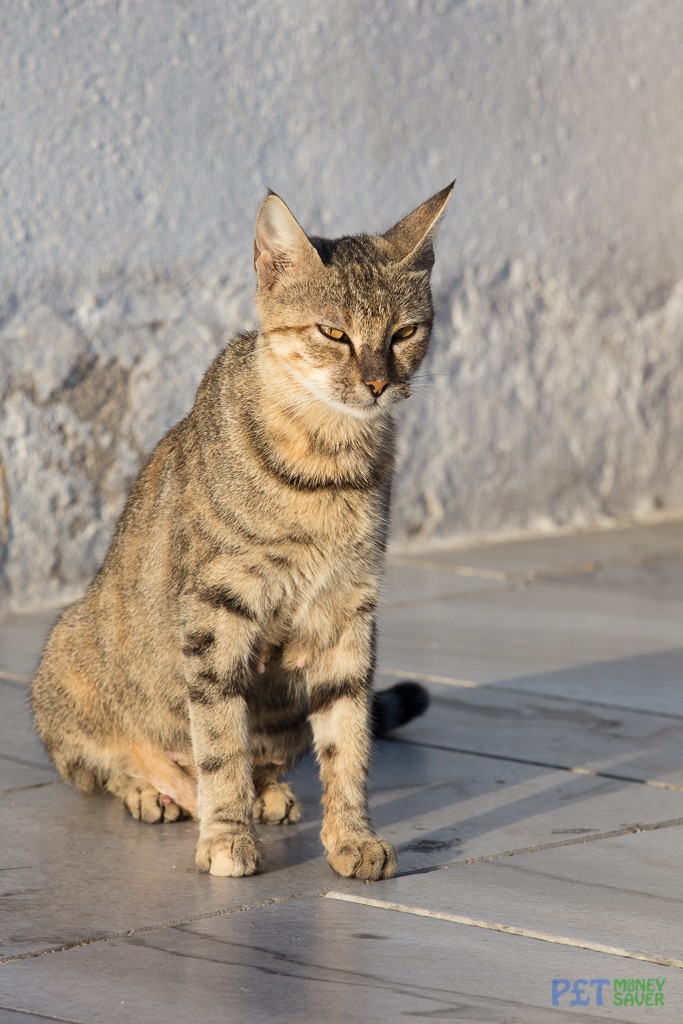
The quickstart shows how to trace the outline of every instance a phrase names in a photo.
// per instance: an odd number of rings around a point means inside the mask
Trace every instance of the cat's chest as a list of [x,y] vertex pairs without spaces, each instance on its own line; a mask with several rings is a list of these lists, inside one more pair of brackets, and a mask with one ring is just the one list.
[[309,532],[303,539],[295,539],[284,545],[278,545],[278,551],[287,553],[280,559],[269,546],[266,557],[273,567],[273,583],[277,580],[287,597],[283,602],[294,612],[316,600],[324,593],[345,591],[378,574],[382,541],[371,523],[360,525],[357,520],[342,517],[338,522],[331,513],[323,527]]
[[265,545],[261,552],[261,570],[266,566],[268,593],[275,598],[273,613],[269,620],[268,631],[278,643],[286,642],[291,632],[297,633],[322,616],[327,622],[346,617],[358,602],[358,593],[378,591],[383,557],[383,537],[378,527],[369,521],[362,524],[357,517],[346,516],[338,524],[331,514],[316,530],[301,538],[293,538],[284,543]]
[[265,660],[276,659],[288,670],[307,667],[319,652],[334,647],[353,621],[360,607],[375,605],[379,592],[379,568],[366,563],[346,562],[331,559],[324,565],[313,559],[309,565],[303,560],[296,569],[270,593],[278,593],[277,603],[271,607],[263,623],[260,636]]

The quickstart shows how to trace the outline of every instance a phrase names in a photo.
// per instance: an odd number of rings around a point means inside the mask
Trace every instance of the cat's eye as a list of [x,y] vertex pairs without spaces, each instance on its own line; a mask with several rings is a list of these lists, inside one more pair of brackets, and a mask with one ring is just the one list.
[[392,335],[392,341],[400,341],[409,338],[415,334],[416,329],[416,325],[407,325],[400,328]]
[[340,329],[332,327],[322,324],[318,324],[317,327],[320,332],[326,337],[332,340],[343,342],[349,342],[350,340],[347,334]]

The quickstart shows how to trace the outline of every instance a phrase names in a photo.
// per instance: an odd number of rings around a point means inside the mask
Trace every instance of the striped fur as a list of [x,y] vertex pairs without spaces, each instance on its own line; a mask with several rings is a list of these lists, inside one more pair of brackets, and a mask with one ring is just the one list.
[[[103,787],[122,800],[134,818],[166,822],[189,814],[199,819],[197,865],[217,875],[247,875],[259,869],[262,851],[252,822],[296,822],[301,810],[283,775],[313,742],[320,766],[324,807],[322,839],[333,870],[367,880],[392,876],[396,865],[393,849],[371,828],[366,799],[376,610],[385,543],[394,452],[393,406],[409,394],[409,379],[426,351],[433,316],[429,284],[434,228],[449,198],[449,186],[383,235],[309,241],[283,202],[272,193],[262,203],[256,223],[255,260],[260,331],[235,338],[207,371],[190,414],[162,439],[134,485],[104,563],[83,599],[67,610],[49,638],[31,693],[38,730],[61,775],[84,792]],[[416,327],[409,338],[395,337],[406,325]],[[345,336],[332,341],[318,325]]]

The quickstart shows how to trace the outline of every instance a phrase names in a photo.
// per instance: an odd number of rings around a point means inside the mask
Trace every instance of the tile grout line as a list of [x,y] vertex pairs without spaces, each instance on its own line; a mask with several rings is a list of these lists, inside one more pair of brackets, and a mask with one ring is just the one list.
[[659,551],[654,553],[614,559],[591,559],[581,562],[571,562],[553,568],[541,569],[512,569],[506,570],[472,566],[462,563],[447,565],[428,558],[400,554],[387,556],[387,565],[397,568],[415,569],[426,572],[450,573],[462,577],[476,578],[527,585],[575,576],[589,575],[598,572],[615,569],[647,567],[672,557],[680,557],[680,552],[670,552]]
[[324,898],[422,917],[524,937],[549,943],[579,948],[625,958],[648,962],[663,966],[683,969],[683,961],[639,951],[635,951],[582,939],[573,938],[461,915],[429,910],[413,906],[336,892],[327,892]]
[[387,610],[402,609],[407,609],[429,605],[445,603],[450,604],[462,599],[466,601],[471,598],[486,595],[508,593],[528,588],[529,584],[516,581],[507,581],[498,585],[484,588],[482,587],[465,590],[454,593],[448,592],[432,596],[407,598],[394,600],[384,595],[380,607]]
[[407,557],[388,555],[386,561],[387,567],[402,569],[416,569],[427,572],[431,571],[448,573],[458,576],[476,579],[486,579],[501,582],[508,582],[514,574],[504,570],[499,570],[463,565],[445,565],[434,562],[429,559],[411,559]]
[[13,683],[31,683],[31,677],[29,676],[19,674],[6,671],[0,669],[0,682],[3,681]]
[[491,684],[468,680],[437,675],[433,675],[405,670],[390,668],[376,667],[375,674],[393,678],[400,677],[404,677],[409,675],[421,681],[439,683],[453,686],[457,688],[476,688],[491,687]]
[[525,580],[510,580],[491,587],[471,589],[454,593],[445,593],[429,597],[418,597],[392,601],[385,597],[380,607],[389,611],[399,609],[408,609],[436,604],[446,604],[451,605],[460,600],[466,601],[474,597],[478,597],[511,593],[528,589],[532,584]]
[[62,783],[62,779],[53,779],[48,781],[11,787],[3,789],[0,789],[0,797],[7,796],[31,790],[43,788],[50,786],[58,785]]
[[554,770],[564,771],[573,774],[617,781],[621,781],[679,792],[683,792],[683,784],[670,783],[660,780],[652,780],[594,769],[528,759],[511,755],[497,754],[458,747],[453,747],[421,741],[402,738],[387,737],[385,741],[392,743],[400,743],[411,746],[420,747],[482,758],[502,761]]
[[410,669],[402,669],[379,667],[375,669],[375,674],[395,679],[408,677],[423,682],[429,682],[466,689],[485,689],[498,694],[515,694],[542,700],[556,701],[622,712],[683,720],[683,714],[669,711],[659,711],[591,700],[585,698],[546,693],[507,685],[502,681],[497,683],[464,679],[424,673]]
[[618,838],[666,828],[674,828],[683,826],[683,818],[676,818],[659,822],[628,825],[621,828],[595,834],[583,834],[574,838],[537,844],[532,846],[487,854],[456,860],[440,865],[436,869],[432,867],[417,870],[407,873],[412,875],[430,872],[436,870],[448,870],[453,868],[493,862],[499,860],[573,846],[586,844],[614,838]]
[[613,569],[636,568],[645,567],[665,560],[669,554],[652,554],[629,559],[603,562],[595,560],[579,563],[573,563],[553,569],[543,570],[499,570],[479,569],[463,565],[448,566],[437,563],[397,558],[390,559],[387,564],[398,569],[409,568],[428,573],[432,572],[447,573],[461,577],[498,582],[499,586],[425,597],[386,602],[386,608],[405,608],[445,602],[451,603],[460,598],[466,599],[532,589],[541,584],[575,577],[588,576]]
[[86,1022],[75,1018],[70,1018],[58,1017],[53,1014],[49,1014],[34,1010],[29,1010],[22,1008],[12,1007],[4,1005],[0,1005],[0,1010],[8,1010],[13,1013],[20,1014],[45,1020],[54,1024],[86,1024]]
[[88,946],[166,929],[176,928],[233,914],[261,909],[307,898],[325,896],[324,892],[319,889],[291,894],[284,897],[273,897],[254,904],[222,909],[179,919],[162,922],[76,940],[36,950],[32,950],[17,954],[0,958],[0,967],[21,961]]

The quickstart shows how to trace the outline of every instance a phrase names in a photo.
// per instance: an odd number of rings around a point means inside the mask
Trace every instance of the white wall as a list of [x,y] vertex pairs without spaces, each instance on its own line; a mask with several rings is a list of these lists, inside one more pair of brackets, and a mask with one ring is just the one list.
[[0,126],[0,599],[15,605],[63,595],[79,587],[102,558],[127,486],[146,451],[191,402],[194,386],[225,334],[252,325],[252,218],[267,185],[278,190],[312,234],[383,229],[456,175],[459,181],[441,235],[435,278],[439,315],[430,367],[431,375],[405,408],[403,456],[393,521],[396,540],[592,521],[682,503],[683,329],[683,6],[679,0],[394,0],[318,2],[311,0],[29,0],[4,7],[0,51],[3,80]]

